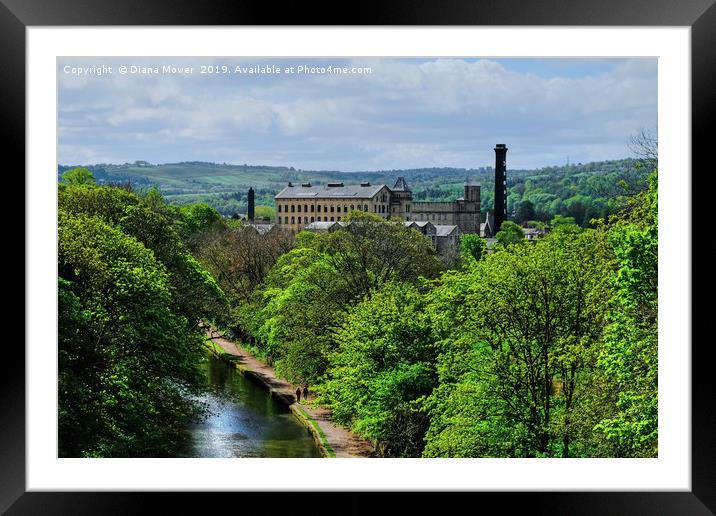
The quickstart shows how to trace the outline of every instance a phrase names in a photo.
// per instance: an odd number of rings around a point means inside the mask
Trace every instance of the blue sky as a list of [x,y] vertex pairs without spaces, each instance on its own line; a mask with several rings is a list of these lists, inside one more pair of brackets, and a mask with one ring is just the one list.
[[[124,163],[143,159],[152,163],[204,161],[292,166],[296,168],[351,171],[430,167],[479,167],[493,164],[495,142],[508,144],[508,168],[528,168],[629,157],[628,137],[642,130],[657,131],[657,60],[652,58],[627,59],[357,58],[125,58],[58,58],[58,162],[64,164]],[[201,66],[260,66],[295,67],[294,73],[268,74],[200,74]],[[193,68],[193,74],[118,74],[119,66],[160,67],[167,65]],[[295,73],[298,66],[370,67],[370,73],[340,75]],[[114,71],[100,76],[66,73],[67,67],[88,67],[110,66]]]

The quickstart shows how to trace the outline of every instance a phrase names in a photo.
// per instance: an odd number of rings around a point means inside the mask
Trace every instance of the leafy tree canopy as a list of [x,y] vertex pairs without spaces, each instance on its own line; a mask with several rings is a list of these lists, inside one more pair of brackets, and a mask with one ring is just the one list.
[[61,184],[66,185],[73,185],[77,186],[84,185],[94,185],[96,181],[94,176],[87,168],[81,167],[75,167],[62,173],[61,178]]
[[524,233],[520,226],[511,221],[506,221],[502,223],[499,231],[495,235],[497,242],[500,246],[507,247],[516,244],[524,243],[525,238]]

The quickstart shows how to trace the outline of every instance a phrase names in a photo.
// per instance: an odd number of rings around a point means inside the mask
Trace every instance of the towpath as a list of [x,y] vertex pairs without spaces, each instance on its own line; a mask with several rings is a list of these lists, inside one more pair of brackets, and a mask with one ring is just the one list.
[[[349,430],[335,423],[330,420],[331,411],[325,407],[313,406],[309,403],[297,403],[295,394],[297,386],[277,377],[273,368],[259,360],[237,343],[220,336],[216,330],[208,329],[207,334],[215,345],[230,355],[232,359],[241,370],[249,372],[267,388],[272,394],[280,397],[290,406],[294,413],[303,411],[317,424],[336,457],[369,457],[373,455],[373,449],[369,443]],[[313,399],[309,385],[309,402]]]

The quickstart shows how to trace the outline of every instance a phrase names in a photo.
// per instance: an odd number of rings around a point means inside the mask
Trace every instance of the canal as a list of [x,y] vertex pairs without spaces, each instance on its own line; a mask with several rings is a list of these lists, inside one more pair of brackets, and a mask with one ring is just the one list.
[[178,455],[184,457],[322,457],[311,436],[310,431],[293,416],[289,408],[241,373],[232,365],[211,355],[204,365],[210,390],[202,399],[207,405],[210,412],[207,418],[188,427],[189,438],[187,444]]

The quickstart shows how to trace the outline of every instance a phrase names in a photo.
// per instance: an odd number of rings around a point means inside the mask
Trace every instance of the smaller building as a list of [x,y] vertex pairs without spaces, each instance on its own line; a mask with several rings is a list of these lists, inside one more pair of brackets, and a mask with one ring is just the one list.
[[245,226],[252,229],[258,233],[258,234],[263,235],[270,233],[270,232],[279,230],[279,227],[275,224],[269,224],[249,223],[245,223]]
[[536,227],[532,225],[525,221],[521,226],[524,235],[526,240],[531,241],[537,240],[546,234],[546,231],[544,227]]
[[313,232],[321,232],[325,231],[332,232],[342,227],[342,223],[337,222],[323,221],[314,221],[309,224],[302,229]]
[[460,237],[461,233],[459,226],[455,225],[436,225],[436,244],[439,254],[447,256],[452,253],[459,254]]
[[458,225],[436,225],[428,221],[410,221],[403,223],[408,227],[412,228],[418,231],[422,234],[430,238],[439,255],[444,261],[448,262],[456,258],[459,253],[459,247],[461,231]]
[[[444,261],[449,262],[454,259],[459,253],[459,244],[461,232],[457,225],[435,225],[428,221],[406,221],[402,223],[407,227],[414,229],[430,239],[438,254]],[[350,225],[352,222],[340,221],[315,221],[301,229],[313,232],[332,232]]]
[[537,228],[533,228],[529,227],[525,228],[523,227],[522,229],[526,239],[529,241],[533,241],[542,236],[543,232]]

